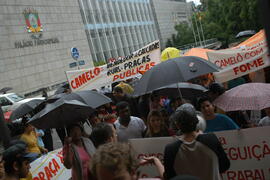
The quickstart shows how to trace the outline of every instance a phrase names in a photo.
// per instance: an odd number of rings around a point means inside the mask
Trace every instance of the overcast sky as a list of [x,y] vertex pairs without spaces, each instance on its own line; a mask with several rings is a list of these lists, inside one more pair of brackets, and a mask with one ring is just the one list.
[[195,4],[196,5],[200,4],[200,0],[187,0],[187,2],[193,1]]

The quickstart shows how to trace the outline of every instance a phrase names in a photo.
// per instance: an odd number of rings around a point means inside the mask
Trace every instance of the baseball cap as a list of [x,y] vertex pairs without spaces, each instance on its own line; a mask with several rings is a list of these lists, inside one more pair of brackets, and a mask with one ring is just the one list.
[[6,161],[14,161],[19,158],[24,158],[22,159],[28,160],[30,161],[32,157],[29,153],[26,152],[27,146],[27,145],[22,143],[19,143],[15,144],[6,149],[3,154],[3,159]]

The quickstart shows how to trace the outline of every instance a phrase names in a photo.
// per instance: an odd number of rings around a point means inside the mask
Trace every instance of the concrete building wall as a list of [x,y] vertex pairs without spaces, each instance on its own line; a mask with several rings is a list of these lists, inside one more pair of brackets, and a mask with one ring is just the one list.
[[162,42],[162,47],[164,48],[168,39],[174,34],[176,34],[175,25],[180,23],[184,21],[188,22],[187,8],[187,4],[185,1],[169,0],[152,0],[153,2],[156,15],[160,31]]
[[[74,61],[71,57],[70,52],[70,47],[78,47],[80,54],[80,59],[84,59],[86,64],[82,68],[93,66],[91,55],[86,36],[78,2],[77,0],[1,0],[0,3],[0,88],[7,87],[12,87],[16,93],[28,93],[46,87],[61,83],[66,81],[65,71],[70,69],[68,64]],[[25,17],[23,13],[27,8],[35,10],[38,14],[43,30],[41,33],[31,33],[27,32],[27,28]],[[33,43],[29,45],[30,40]],[[28,46],[24,42],[28,42]]]

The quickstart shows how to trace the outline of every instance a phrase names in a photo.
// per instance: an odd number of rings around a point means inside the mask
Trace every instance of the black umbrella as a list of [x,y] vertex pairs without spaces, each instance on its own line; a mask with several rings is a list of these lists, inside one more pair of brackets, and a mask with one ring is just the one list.
[[56,94],[49,97],[48,98],[48,99],[39,104],[39,105],[35,107],[34,112],[37,113],[41,111],[41,110],[45,108],[46,104],[52,103],[63,97],[67,95],[66,93],[59,93],[61,94]]
[[210,62],[199,57],[191,56],[185,56],[168,60],[157,65],[152,68],[143,75],[139,82],[135,85],[135,89],[134,94],[142,95],[162,87],[180,82],[186,82],[191,79],[198,77],[198,76],[218,71],[220,69],[216,65]]
[[106,96],[101,93],[95,91],[85,90],[86,91],[82,91],[74,92],[70,93],[65,96],[64,96],[60,99],[69,100],[77,100],[82,102],[93,108],[96,108],[102,105],[112,102],[110,98]]
[[87,118],[94,112],[94,109],[83,103],[79,101],[75,100],[64,100],[60,99],[55,102],[50,104],[47,104],[45,108],[30,119],[29,123],[40,129],[57,128],[62,128],[67,126],[73,123],[79,122],[86,119]]
[[192,100],[197,97],[199,97],[205,94],[205,90],[206,91],[208,90],[202,86],[197,84],[187,83],[176,83],[178,84],[167,85],[169,86],[162,87],[154,91],[159,95],[163,95],[173,97],[179,97],[179,89],[181,92],[181,94],[183,98],[187,99]]
[[44,102],[44,100],[38,99],[34,99],[20,105],[16,108],[15,109],[12,113],[10,117],[11,120],[14,120],[20,118],[29,113],[33,111],[37,106],[43,102]]

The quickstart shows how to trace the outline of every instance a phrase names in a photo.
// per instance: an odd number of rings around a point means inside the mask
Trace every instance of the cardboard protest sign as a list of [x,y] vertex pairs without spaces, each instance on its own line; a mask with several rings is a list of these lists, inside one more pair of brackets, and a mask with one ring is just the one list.
[[[252,179],[265,180],[270,180],[270,137],[269,135],[270,127],[257,127],[259,128],[254,128],[239,130],[228,131],[218,132],[215,133],[219,139],[231,163],[230,169],[221,175],[223,180],[248,180]],[[163,160],[164,150],[166,145],[176,140],[176,138],[172,137],[165,137],[161,138],[153,138],[135,139],[131,139],[130,142],[136,153],[137,158],[141,159],[145,156],[154,156],[158,157],[162,162]],[[157,177],[158,173],[153,164],[149,164],[151,165],[146,165],[139,168],[142,177]]]
[[[170,143],[175,141],[176,139],[172,137],[161,137],[159,138],[152,138],[134,139],[130,139],[129,141],[134,150],[135,150],[136,156],[138,160],[143,159],[143,157],[149,157],[154,156],[158,158],[163,162],[164,150],[166,145]],[[142,166],[137,170],[141,172],[140,177],[144,178],[151,177],[151,178],[155,177],[159,177],[158,174],[157,170],[155,168],[154,164],[147,164]]]
[[58,150],[53,151],[39,158],[33,162],[31,163],[31,167],[30,171],[32,174],[33,180],[65,180],[63,179],[67,180],[71,178],[71,170],[66,169],[63,164],[63,160],[62,149],[58,149]]
[[250,73],[264,68],[270,65],[270,61],[269,56],[268,49],[265,41],[261,41],[261,42],[257,44],[252,47],[246,48],[233,49],[229,49],[214,51],[207,52],[208,58],[210,61],[220,67],[222,70],[214,73],[215,79],[216,81],[221,82],[225,82]]
[[102,66],[90,68],[91,69],[86,69],[71,71],[67,71],[66,74],[72,91],[87,90],[95,89],[104,86],[111,84],[115,82],[122,81],[127,79],[132,78],[139,74],[140,71],[147,71],[152,67],[160,62],[160,45],[159,41],[155,41],[142,48],[123,58],[120,58],[115,61]]

